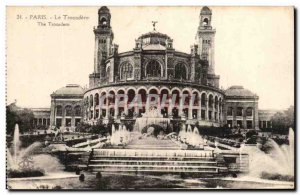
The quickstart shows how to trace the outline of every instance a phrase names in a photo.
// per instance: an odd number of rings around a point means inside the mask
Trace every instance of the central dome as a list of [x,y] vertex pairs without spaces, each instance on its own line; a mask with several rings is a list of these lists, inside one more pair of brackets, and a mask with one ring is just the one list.
[[138,39],[138,43],[139,41],[142,46],[142,49],[145,50],[165,50],[167,47],[172,48],[172,44],[173,40],[167,35],[156,31],[152,31],[145,34],[142,34]]
[[138,38],[140,39],[152,37],[158,37],[160,38],[171,39],[168,35],[161,33],[157,31],[151,31],[153,32],[149,32],[145,34],[143,34]]
[[69,84],[65,87],[63,87],[59,89],[54,92],[55,95],[82,95],[84,91],[82,87],[76,84]]

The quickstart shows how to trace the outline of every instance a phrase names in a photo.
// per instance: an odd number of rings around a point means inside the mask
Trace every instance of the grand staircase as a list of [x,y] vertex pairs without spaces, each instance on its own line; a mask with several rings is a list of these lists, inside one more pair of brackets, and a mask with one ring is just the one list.
[[178,150],[181,148],[177,144],[169,139],[160,140],[156,138],[152,137],[145,137],[147,138],[133,140],[133,141],[129,143],[126,147],[128,149],[147,149],[147,150],[151,149],[160,150]]
[[93,172],[121,172],[144,173],[174,173],[195,174],[207,176],[213,176],[228,172],[227,168],[221,161],[217,159],[213,152],[209,150],[180,150],[178,145],[170,140],[159,140],[155,138],[148,138],[144,139],[136,140],[122,149],[94,149],[89,160],[88,169]]

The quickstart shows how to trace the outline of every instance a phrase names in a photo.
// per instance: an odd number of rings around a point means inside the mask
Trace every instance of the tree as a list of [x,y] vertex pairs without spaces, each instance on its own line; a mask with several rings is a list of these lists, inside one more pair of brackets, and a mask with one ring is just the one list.
[[293,130],[295,126],[294,119],[294,106],[289,107],[286,111],[282,112],[278,112],[273,116],[271,120],[272,124],[272,129],[274,133],[285,134],[287,134],[289,128],[293,128]]
[[93,134],[97,134],[106,135],[108,133],[112,134],[111,133],[111,123],[106,124],[106,125],[101,122],[103,121],[98,121],[96,125],[92,125],[90,129],[89,128],[89,132]]
[[10,109],[11,108],[7,106],[6,109],[6,134],[9,135],[14,131],[14,129],[16,122],[18,119],[18,118],[17,114]]
[[32,127],[34,117],[33,112],[29,109],[21,109],[15,106],[15,104],[7,106],[6,109],[6,120],[7,124],[6,127],[7,129],[6,133],[8,134],[12,134],[13,131],[14,133],[15,124],[18,124],[21,133],[28,132]]
[[286,116],[286,124],[288,128],[290,127],[294,129],[295,128],[295,124],[294,120],[295,120],[294,110],[294,106],[291,106],[284,112]]

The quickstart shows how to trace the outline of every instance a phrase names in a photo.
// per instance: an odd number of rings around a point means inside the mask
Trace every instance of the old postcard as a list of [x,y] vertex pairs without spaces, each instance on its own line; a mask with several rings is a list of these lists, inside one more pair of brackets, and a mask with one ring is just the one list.
[[172,190],[269,189],[295,189],[295,174],[294,61],[294,7],[220,7],[216,6],[122,7],[100,5],[96,7],[24,7],[10,6],[6,7],[7,77],[6,130],[7,190]]

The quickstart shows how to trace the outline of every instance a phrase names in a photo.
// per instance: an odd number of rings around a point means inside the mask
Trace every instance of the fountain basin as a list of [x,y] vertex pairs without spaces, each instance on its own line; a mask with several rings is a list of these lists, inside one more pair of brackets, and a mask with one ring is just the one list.
[[276,173],[273,174],[265,172],[262,172],[261,177],[263,179],[273,180],[282,181],[292,181],[293,183],[294,179],[294,176],[288,175],[283,175]]
[[44,170],[40,169],[36,168],[38,169],[31,169],[15,170],[8,170],[7,177],[10,178],[15,178],[32,177],[37,177],[44,176],[45,174]]

